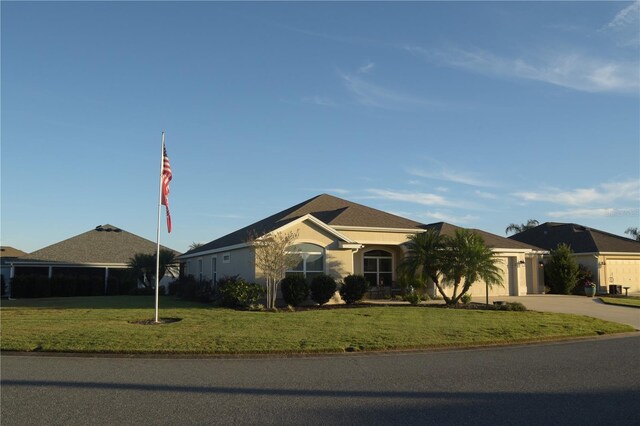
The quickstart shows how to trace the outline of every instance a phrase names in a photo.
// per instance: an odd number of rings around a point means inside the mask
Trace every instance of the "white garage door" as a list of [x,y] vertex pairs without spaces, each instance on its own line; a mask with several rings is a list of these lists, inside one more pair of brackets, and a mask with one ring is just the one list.
[[607,273],[606,283],[607,289],[609,284],[615,284],[630,287],[629,292],[640,292],[640,260],[606,259],[606,275]]

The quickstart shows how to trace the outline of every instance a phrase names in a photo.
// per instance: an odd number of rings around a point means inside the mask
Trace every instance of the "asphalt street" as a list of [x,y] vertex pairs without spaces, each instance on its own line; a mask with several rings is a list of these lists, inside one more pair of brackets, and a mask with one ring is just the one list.
[[452,425],[541,424],[638,425],[640,404],[640,335],[627,335],[569,342],[469,350],[292,358],[273,357],[255,358],[205,359],[118,358],[3,355],[1,359],[2,425],[33,425],[138,424],[171,425],[196,424],[261,425],[266,424],[307,425],[359,424],[376,425],[416,424]]

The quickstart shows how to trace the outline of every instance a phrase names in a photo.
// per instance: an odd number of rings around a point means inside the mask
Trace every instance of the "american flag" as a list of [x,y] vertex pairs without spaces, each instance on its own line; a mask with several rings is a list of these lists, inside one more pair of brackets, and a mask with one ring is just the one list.
[[166,146],[163,145],[163,156],[162,179],[162,191],[161,204],[166,206],[166,210],[167,224],[168,232],[170,233],[172,229],[171,219],[168,200],[169,193],[170,191],[169,184],[172,179],[172,173],[169,160],[166,149]]

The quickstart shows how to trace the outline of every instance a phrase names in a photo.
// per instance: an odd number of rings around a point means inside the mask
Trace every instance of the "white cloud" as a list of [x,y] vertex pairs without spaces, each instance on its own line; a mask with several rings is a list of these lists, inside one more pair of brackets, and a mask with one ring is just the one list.
[[446,213],[435,211],[428,211],[420,216],[430,220],[434,220],[454,224],[465,224],[470,223],[478,219],[477,217],[470,215],[459,216],[451,215]]
[[335,107],[336,103],[331,99],[327,97],[321,96],[310,96],[308,97],[304,97],[302,98],[302,102],[322,106],[331,107]]
[[407,169],[407,173],[419,177],[458,183],[479,187],[493,187],[497,185],[477,175],[462,172],[454,170],[447,166],[434,160],[429,161],[429,166],[428,170],[413,168]]
[[636,179],[626,181],[601,184],[597,187],[587,188],[581,188],[570,190],[563,190],[555,188],[550,188],[543,191],[532,191],[518,192],[513,194],[525,201],[548,202],[563,205],[574,206],[595,205],[600,206],[610,204],[619,201],[640,201],[640,182]]
[[495,194],[477,190],[473,193],[475,193],[475,195],[481,198],[486,199],[494,200],[498,198],[499,197]]
[[638,209],[629,209],[607,208],[592,208],[594,209],[585,208],[583,209],[575,209],[559,211],[553,211],[548,213],[549,217],[560,218],[580,218],[603,217],[628,216],[638,215],[639,211]]
[[478,49],[468,50],[458,48],[440,49],[426,49],[414,46],[406,46],[405,50],[415,55],[437,63],[456,68],[460,68],[481,74],[512,78],[516,78],[539,81],[575,90],[589,92],[607,92],[631,94],[637,94],[640,87],[638,76],[638,61],[623,61],[593,57],[575,52],[547,52],[536,55],[532,54],[524,58],[511,58],[499,56],[487,51]]
[[618,29],[633,24],[639,20],[640,12],[640,1],[635,1],[635,2],[619,11],[615,16],[605,27],[609,29]]
[[402,192],[378,189],[369,189],[366,191],[374,196],[372,198],[386,199],[386,200],[407,202],[431,206],[437,205],[442,206],[451,206],[455,204],[451,202],[439,195],[419,192]]
[[365,74],[369,73],[375,68],[375,64],[374,63],[369,61],[365,64],[361,66],[358,70],[359,73],[363,73]]
[[387,109],[398,109],[409,106],[427,106],[432,104],[424,99],[415,96],[379,86],[373,83],[368,82],[361,78],[350,74],[340,74],[340,78],[347,89],[355,98],[358,103],[365,106]]

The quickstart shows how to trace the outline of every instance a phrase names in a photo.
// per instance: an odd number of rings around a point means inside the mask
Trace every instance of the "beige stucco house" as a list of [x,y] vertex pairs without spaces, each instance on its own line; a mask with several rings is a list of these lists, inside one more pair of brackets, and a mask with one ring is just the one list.
[[510,239],[538,246],[548,250],[554,250],[561,242],[570,246],[578,263],[590,269],[593,274],[597,288],[599,292],[608,292],[611,285],[627,287],[629,293],[640,293],[640,242],[627,238],[577,224],[547,222],[536,227],[511,236]]
[[[429,228],[436,228],[445,234],[455,232],[456,226],[443,223],[428,225],[329,195],[322,194],[185,253],[180,258],[184,265],[184,273],[200,279],[216,280],[227,275],[239,275],[249,281],[262,282],[260,271],[256,269],[253,251],[248,242],[252,236],[260,236],[270,233],[294,231],[298,234],[296,247],[301,256],[300,262],[291,272],[301,273],[308,277],[325,272],[339,280],[349,274],[363,274],[372,285],[396,288],[396,269],[404,255],[403,245],[411,235],[422,232]],[[481,231],[477,231],[485,238],[485,242],[493,249],[500,262],[504,278],[504,287],[491,290],[494,295],[518,295],[543,292],[544,288],[540,269],[541,251],[535,247]],[[474,285],[472,293],[484,294],[484,285]]]

